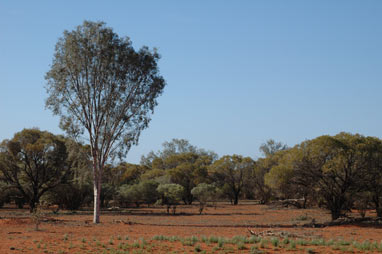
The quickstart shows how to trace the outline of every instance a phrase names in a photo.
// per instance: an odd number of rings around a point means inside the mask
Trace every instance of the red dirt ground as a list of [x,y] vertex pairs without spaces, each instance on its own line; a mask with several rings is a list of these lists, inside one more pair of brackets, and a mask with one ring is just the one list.
[[[119,211],[104,211],[101,217],[101,223],[97,225],[92,224],[92,211],[80,211],[73,214],[64,210],[57,215],[50,213],[41,223],[39,232],[34,230],[34,224],[27,210],[7,208],[0,209],[0,253],[129,253],[188,253],[197,251],[195,246],[199,244],[206,253],[250,253],[250,243],[242,251],[233,244],[225,249],[212,248],[217,244],[208,244],[201,242],[191,246],[183,244],[179,241],[156,241],[151,239],[155,236],[175,236],[183,238],[195,236],[199,239],[203,236],[215,236],[229,238],[236,236],[250,236],[247,227],[256,232],[271,232],[276,236],[287,233],[291,238],[332,240],[337,241],[380,242],[382,238],[382,227],[361,225],[330,226],[321,228],[303,227],[302,225],[312,222],[319,223],[330,221],[330,215],[327,211],[318,209],[305,209],[277,208],[268,206],[245,203],[233,206],[227,204],[219,204],[217,208],[209,207],[199,216],[197,206],[180,206],[177,210],[177,215],[167,215],[163,207],[123,209]],[[307,249],[311,248],[312,253],[344,253],[344,250],[334,249],[330,246],[300,246],[295,250],[287,250],[287,248],[276,248],[269,244],[263,249],[263,253],[307,253]],[[132,245],[142,241],[143,237],[151,249],[138,248]],[[124,243],[131,245],[126,252],[122,252]],[[372,211],[366,214],[370,217],[376,217]],[[353,249],[351,253],[362,253],[357,249]],[[358,217],[358,213],[354,213],[350,216]]]

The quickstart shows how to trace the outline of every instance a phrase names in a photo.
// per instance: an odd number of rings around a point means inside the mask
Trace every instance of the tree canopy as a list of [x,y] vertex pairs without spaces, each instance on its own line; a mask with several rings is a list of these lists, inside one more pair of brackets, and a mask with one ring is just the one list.
[[48,132],[35,129],[25,129],[20,132],[16,133],[11,140],[4,140],[0,146],[0,172],[1,170],[0,180],[2,180],[11,188],[17,189],[21,195],[27,200],[31,211],[35,208],[43,194],[57,186],[64,181],[69,172],[70,167],[67,162],[68,155],[64,140]]

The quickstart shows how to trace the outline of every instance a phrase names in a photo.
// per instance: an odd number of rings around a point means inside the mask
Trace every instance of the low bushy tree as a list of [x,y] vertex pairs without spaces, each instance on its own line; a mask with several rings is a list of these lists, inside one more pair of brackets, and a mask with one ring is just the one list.
[[199,214],[201,215],[204,209],[208,202],[213,201],[216,197],[217,190],[214,184],[200,183],[202,184],[199,184],[191,190],[192,195],[199,201]]
[[237,205],[244,186],[248,183],[253,176],[253,172],[255,163],[251,158],[238,155],[234,155],[232,156],[225,156],[216,161],[208,168],[209,172],[210,178],[220,186],[233,202],[234,205]]
[[161,198],[162,199],[158,200],[160,204],[165,205],[166,205],[168,214],[170,213],[170,209],[172,206],[172,210],[173,214],[175,214],[177,205],[178,205],[182,198],[182,196],[184,189],[181,185],[177,184],[160,184],[157,188],[157,190]]
[[48,191],[51,190],[66,180],[70,167],[67,162],[68,155],[65,143],[63,139],[52,134],[46,131],[41,131],[37,129],[24,129],[23,131],[16,133],[11,140],[4,140],[0,145],[0,162],[1,180],[11,187],[17,189],[22,196],[28,201],[31,213],[42,196]]

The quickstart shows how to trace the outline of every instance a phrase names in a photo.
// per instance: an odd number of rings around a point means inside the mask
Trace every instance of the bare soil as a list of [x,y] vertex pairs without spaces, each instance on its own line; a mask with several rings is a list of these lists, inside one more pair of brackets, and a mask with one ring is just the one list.
[[[164,207],[136,208],[120,209],[116,211],[103,211],[101,218],[101,223],[96,225],[92,223],[92,214],[90,210],[78,211],[74,213],[67,211],[60,211],[56,215],[47,209],[37,232],[35,225],[27,209],[17,209],[10,207],[0,209],[0,253],[134,253],[287,253],[371,253],[382,251],[382,227],[377,223],[360,222],[336,226],[321,226],[330,221],[330,215],[327,211],[319,209],[299,209],[260,205],[249,202],[243,202],[236,206],[225,203],[220,203],[215,207],[207,207],[202,215],[198,215],[198,205],[178,206],[176,215],[167,215]],[[262,242],[246,242],[241,244],[232,240],[240,236],[248,238],[252,236],[249,230],[258,235]],[[366,216],[372,219],[377,216],[373,211],[368,211]],[[284,240],[285,238],[297,242],[296,248]],[[225,238],[224,243],[217,243],[213,237]],[[333,244],[313,244],[313,241],[325,241]],[[348,215],[353,218],[358,218],[359,214],[355,211]],[[365,249],[356,246],[355,242],[366,245]],[[373,248],[367,248],[367,244],[374,244]]]

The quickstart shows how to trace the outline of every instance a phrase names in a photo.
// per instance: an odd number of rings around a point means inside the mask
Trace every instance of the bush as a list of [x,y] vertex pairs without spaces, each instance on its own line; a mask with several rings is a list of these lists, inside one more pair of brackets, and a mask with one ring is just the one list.
[[176,211],[176,207],[181,199],[184,189],[181,185],[175,184],[160,184],[157,189],[158,193],[160,194],[161,198],[158,203],[160,203],[167,206],[167,212],[168,214],[171,207],[172,205],[173,213],[174,215]]
[[72,183],[68,184],[63,184],[58,186],[44,195],[42,199],[46,202],[52,204],[58,204],[61,209],[76,210],[86,203],[87,201],[91,199],[92,190],[90,184],[83,184]]

